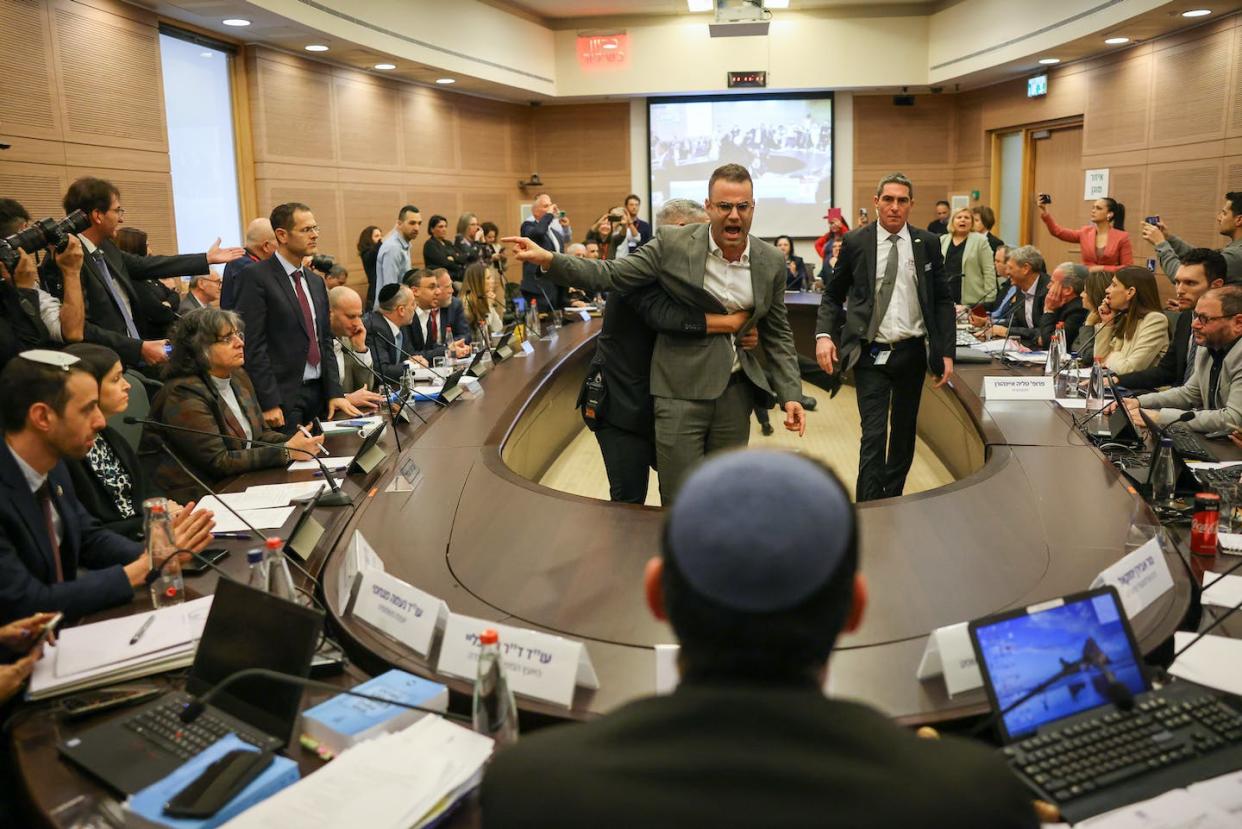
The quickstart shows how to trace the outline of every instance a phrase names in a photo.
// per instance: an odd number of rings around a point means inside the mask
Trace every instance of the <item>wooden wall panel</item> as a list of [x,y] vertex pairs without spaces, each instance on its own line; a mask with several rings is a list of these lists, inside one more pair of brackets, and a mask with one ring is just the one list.
[[452,99],[459,96],[407,85],[402,91],[401,100],[405,169],[451,170],[457,168],[457,128],[456,107]]
[[918,161],[926,165],[951,163],[956,101],[952,95],[917,96],[915,105],[910,107],[894,107],[891,95],[856,95],[854,99],[855,137],[855,164],[860,167],[900,165],[900,160]]
[[457,131],[460,150],[460,169],[470,171],[487,172],[496,169],[497,164],[505,162],[508,157],[509,136],[508,119],[505,109],[512,106],[464,97],[456,105],[458,125]]
[[1230,88],[1231,92],[1230,101],[1229,126],[1228,134],[1232,136],[1242,135],[1242,25],[1235,28],[1232,50],[1232,75],[1230,79]]
[[400,166],[400,100],[396,89],[386,84],[361,81],[352,77],[334,76],[332,81],[340,160],[345,165],[393,169]]
[[0,75],[4,82],[0,86],[0,111],[6,132],[17,128],[31,131],[23,134],[47,136],[55,135],[58,125],[49,31],[45,4],[39,0],[0,0]]
[[1236,32],[1222,31],[1212,36],[1156,52],[1152,82],[1151,146],[1157,146],[1223,138],[1225,133],[1232,47],[1236,40]]
[[[1217,247],[1219,244],[1212,217],[1224,191],[1219,190],[1222,162],[1218,159],[1205,162],[1199,161],[1153,166],[1148,170],[1148,190],[1144,205],[1150,205],[1153,212],[1158,211],[1165,224],[1191,245]],[[1127,224],[1137,231],[1143,214],[1136,214]]]
[[[567,179],[577,180],[582,175],[624,174],[629,177],[629,103],[618,103],[547,106],[533,109],[534,153],[534,168],[550,186],[555,183],[567,183]],[[617,196],[623,199],[629,187]]]
[[319,164],[337,161],[333,139],[333,125],[337,122],[332,102],[330,75],[322,68],[307,61],[297,65],[261,57],[256,58],[253,74],[257,94],[253,95],[252,121],[263,126],[256,131],[255,161],[304,161]]
[[1218,189],[1217,201],[1223,201],[1223,193],[1242,191],[1242,155],[1223,158],[1223,186]]
[[16,164],[0,164],[0,193],[21,203],[35,220],[53,216],[60,217],[63,213],[61,202],[68,185],[68,180],[64,169],[48,165]]
[[173,196],[171,180],[167,175],[139,173],[135,171],[83,169],[75,171],[75,175],[96,175],[110,180],[121,191],[121,203],[126,209],[125,224],[146,231],[152,252],[167,255],[178,251],[173,214]]
[[1091,90],[1085,101],[1083,154],[1142,148],[1146,146],[1150,119],[1149,97],[1152,58],[1147,54],[1142,54],[1105,67],[1094,73],[1091,79]]

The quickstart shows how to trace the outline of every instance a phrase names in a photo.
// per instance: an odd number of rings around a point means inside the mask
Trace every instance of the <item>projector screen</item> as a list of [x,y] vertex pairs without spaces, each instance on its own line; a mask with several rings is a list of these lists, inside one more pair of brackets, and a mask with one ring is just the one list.
[[825,231],[824,209],[832,202],[833,114],[831,93],[815,96],[797,95],[650,99],[648,105],[650,175],[650,202],[653,216],[668,198],[689,198],[701,203],[707,196],[707,181],[715,167],[732,162],[748,167],[754,180],[757,206],[751,233],[768,239],[783,234],[795,237],[817,237]]

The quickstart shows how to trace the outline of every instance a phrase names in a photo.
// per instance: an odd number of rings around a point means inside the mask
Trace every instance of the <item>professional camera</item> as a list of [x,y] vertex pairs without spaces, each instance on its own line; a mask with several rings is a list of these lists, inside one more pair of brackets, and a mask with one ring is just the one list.
[[335,263],[334,257],[324,254],[317,254],[312,257],[311,265],[312,269],[325,275],[329,274]]
[[90,227],[90,220],[83,211],[77,210],[58,222],[48,218],[33,223],[25,229],[0,241],[0,261],[12,274],[19,261],[19,251],[24,250],[28,253],[33,254],[47,247],[53,247],[59,252],[64,250],[68,243],[69,236],[83,231]]

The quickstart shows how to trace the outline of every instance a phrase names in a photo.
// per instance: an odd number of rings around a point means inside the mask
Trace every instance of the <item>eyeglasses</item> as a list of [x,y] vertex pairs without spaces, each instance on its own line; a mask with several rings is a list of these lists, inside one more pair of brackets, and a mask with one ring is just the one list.
[[113,209],[119,217],[123,218],[126,214],[126,209],[122,207],[118,206]]
[[751,211],[755,204],[751,202],[729,203],[731,202],[717,202],[712,205],[723,214],[730,214],[736,209],[739,214],[745,214]]
[[244,335],[240,332],[233,332],[225,336],[217,338],[216,342],[221,344],[234,345],[244,343]]
[[1192,314],[1192,322],[1197,322],[1202,326],[1207,324],[1212,321],[1229,318],[1235,315],[1208,315],[1196,312]]

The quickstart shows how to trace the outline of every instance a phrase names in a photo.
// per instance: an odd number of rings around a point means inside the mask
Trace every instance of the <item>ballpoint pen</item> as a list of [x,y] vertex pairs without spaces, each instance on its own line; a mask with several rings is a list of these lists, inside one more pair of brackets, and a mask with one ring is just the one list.
[[150,615],[131,638],[129,642],[130,646],[137,644],[152,624],[154,620],[154,615]]
[[[313,438],[314,436],[309,432],[305,426],[300,425],[298,427],[302,434],[308,438]],[[318,449],[320,453],[324,454],[328,454],[328,450],[321,444],[319,444]]]

